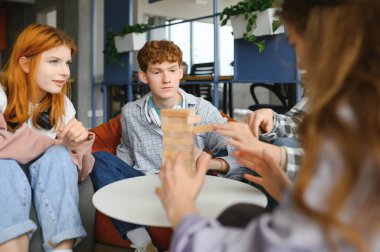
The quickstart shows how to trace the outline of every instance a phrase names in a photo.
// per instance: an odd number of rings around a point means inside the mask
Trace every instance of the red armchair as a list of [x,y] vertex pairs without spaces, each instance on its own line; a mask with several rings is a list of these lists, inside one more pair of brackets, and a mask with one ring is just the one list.
[[[120,115],[90,130],[95,133],[96,137],[93,145],[92,152],[104,151],[115,154],[117,146],[120,142],[121,132]],[[121,239],[112,223],[110,218],[101,213],[96,211],[95,217],[94,236],[95,243],[96,242],[119,247],[130,248],[130,241]],[[161,250],[168,250],[170,239],[172,232],[172,228],[150,227],[149,226],[148,231],[155,246]]]

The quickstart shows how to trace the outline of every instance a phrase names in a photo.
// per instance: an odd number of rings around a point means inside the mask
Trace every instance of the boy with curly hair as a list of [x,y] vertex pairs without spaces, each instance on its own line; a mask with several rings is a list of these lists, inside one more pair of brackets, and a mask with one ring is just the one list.
[[[150,91],[147,95],[133,102],[127,103],[122,109],[121,123],[122,127],[121,142],[117,149],[116,156],[105,152],[98,152],[94,154],[96,160],[91,176],[96,190],[112,182],[138,176],[159,174],[162,163],[163,134],[161,128],[161,109],[171,108],[184,109],[190,108],[195,110],[197,115],[201,116],[202,120],[198,125],[226,123],[227,119],[221,116],[220,112],[209,102],[187,93],[178,87],[183,76],[182,61],[182,50],[172,42],[164,40],[147,42],[139,52],[137,57],[140,68],[139,75],[140,80],[150,86]],[[196,146],[199,150],[211,152],[212,154],[225,153],[224,157],[213,158],[208,169],[220,171],[225,177],[233,178],[240,166],[230,154],[235,150],[232,146],[227,144],[226,137],[219,135],[214,132],[196,134]],[[139,251],[156,251],[145,228],[135,224],[112,220],[122,238],[127,237]]]

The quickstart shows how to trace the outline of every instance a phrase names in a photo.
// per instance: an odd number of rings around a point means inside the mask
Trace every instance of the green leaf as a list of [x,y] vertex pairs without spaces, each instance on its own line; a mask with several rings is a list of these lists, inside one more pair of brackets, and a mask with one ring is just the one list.
[[275,32],[282,24],[282,22],[278,20],[273,20],[272,25],[272,31]]
[[264,51],[265,47],[265,41],[263,40],[264,41],[257,42],[255,43],[260,53]]

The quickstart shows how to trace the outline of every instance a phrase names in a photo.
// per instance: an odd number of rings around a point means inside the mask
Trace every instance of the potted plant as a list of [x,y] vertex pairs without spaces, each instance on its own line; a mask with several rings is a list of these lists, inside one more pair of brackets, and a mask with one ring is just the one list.
[[224,9],[220,14],[221,26],[226,25],[228,20],[231,20],[231,24],[233,28],[233,33],[235,38],[242,38],[254,44],[258,47],[259,52],[263,51],[265,47],[265,41],[261,40],[259,41],[257,37],[265,35],[271,35],[285,32],[281,22],[276,18],[275,13],[278,8],[273,8],[276,1],[274,0],[245,0]]
[[111,64],[117,60],[117,53],[121,53],[123,52],[139,50],[143,46],[146,41],[146,31],[151,27],[146,24],[136,24],[131,26],[126,24],[119,33],[114,33],[112,30],[107,33],[107,38],[106,43],[105,54],[107,55],[106,62]]

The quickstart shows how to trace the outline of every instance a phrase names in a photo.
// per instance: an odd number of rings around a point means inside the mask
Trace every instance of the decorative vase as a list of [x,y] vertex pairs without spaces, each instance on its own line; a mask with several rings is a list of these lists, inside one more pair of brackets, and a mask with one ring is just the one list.
[[[278,8],[270,8],[258,13],[256,21],[256,28],[251,31],[252,34],[258,37],[260,36],[277,34],[284,33],[284,26],[281,24],[274,32],[273,30],[272,22],[279,19],[275,15],[275,13]],[[244,15],[239,15],[235,16],[231,16],[230,21],[231,19],[231,23],[233,30],[233,34],[235,39],[243,38],[243,35],[246,31],[247,20],[245,19]]]
[[131,51],[136,51],[141,49],[145,43],[147,39],[146,38],[146,33],[131,33],[121,36],[115,36],[114,38],[115,46],[117,50],[118,53],[126,52]]

